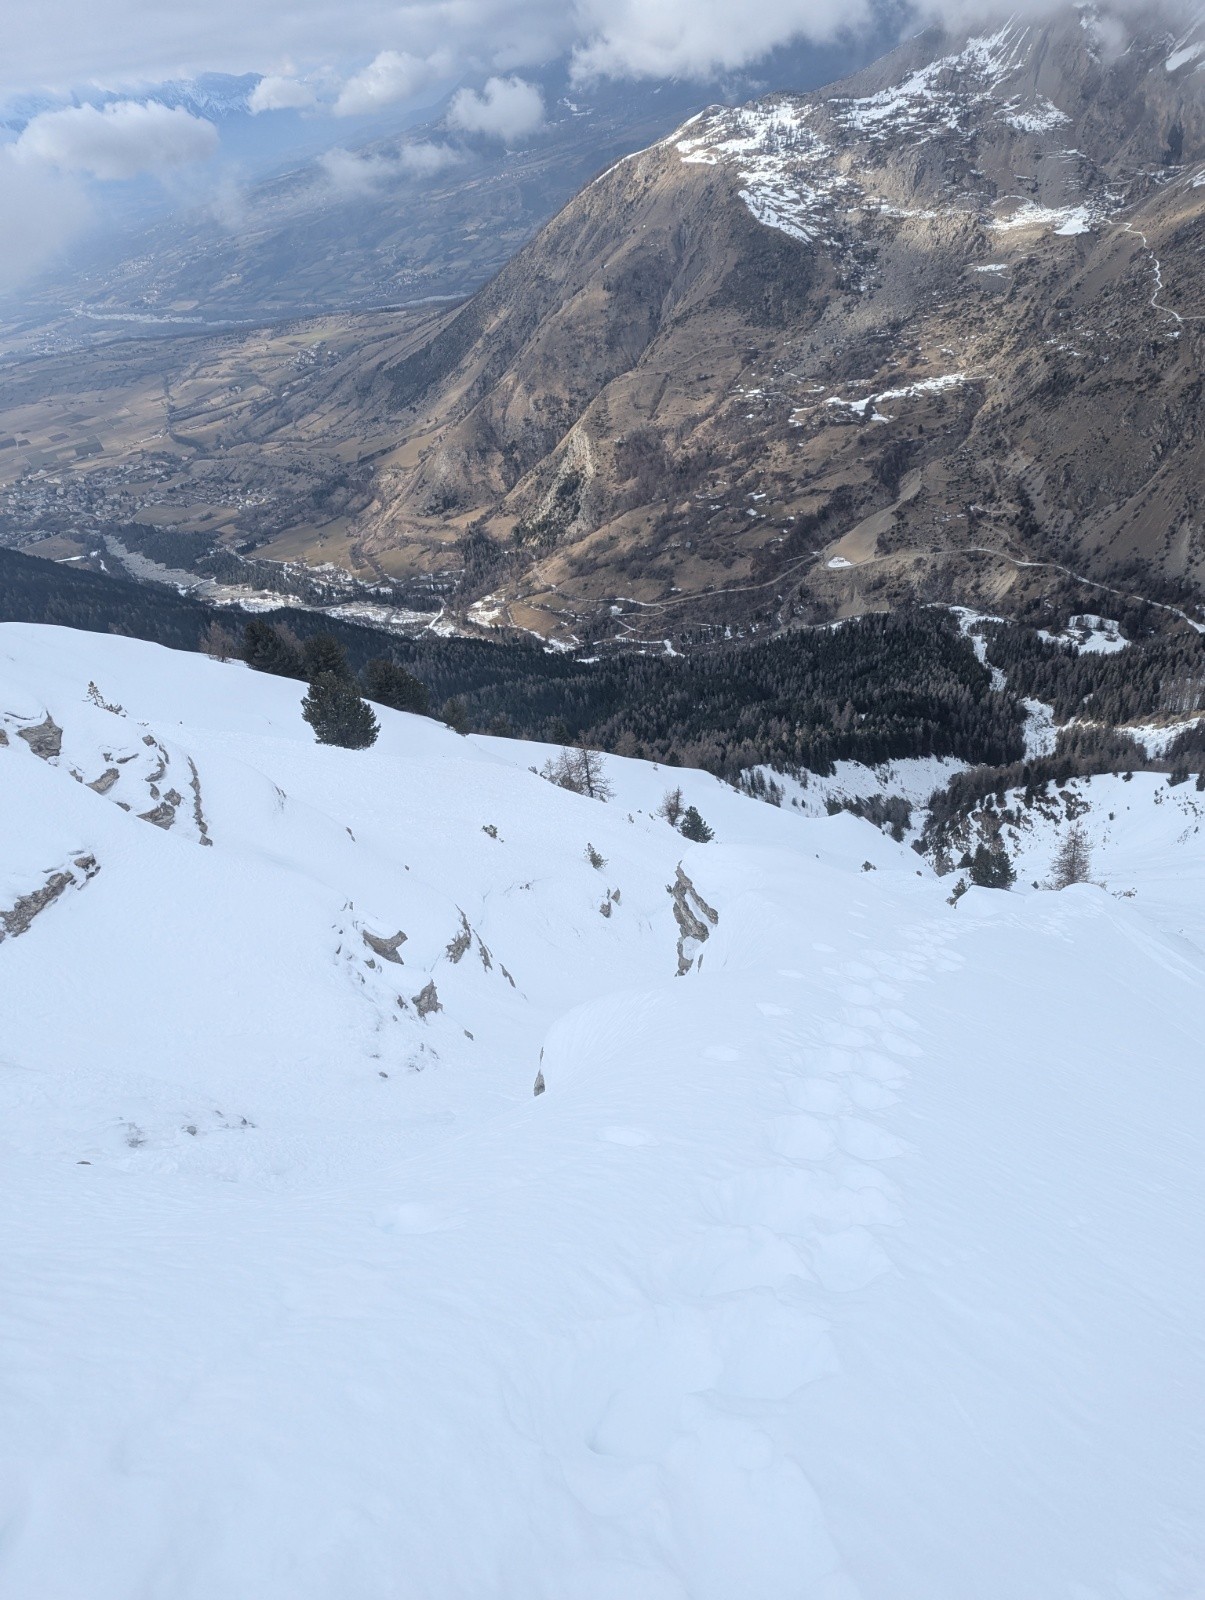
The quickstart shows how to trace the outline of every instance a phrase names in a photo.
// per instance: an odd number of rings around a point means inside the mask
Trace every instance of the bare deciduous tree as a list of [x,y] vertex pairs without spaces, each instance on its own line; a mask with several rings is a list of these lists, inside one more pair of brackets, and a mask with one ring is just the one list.
[[204,653],[213,659],[224,662],[234,658],[239,654],[238,643],[233,634],[214,618],[201,637],[201,647]]
[[666,820],[672,827],[677,828],[685,809],[684,799],[682,790],[680,786],[667,791],[657,813]]
[[1072,827],[1062,843],[1053,863],[1053,887],[1061,890],[1071,884],[1089,881],[1090,865],[1090,849],[1087,838],[1082,828],[1077,824]]
[[550,758],[539,771],[541,776],[563,788],[603,801],[613,798],[613,788],[605,774],[604,760],[600,753],[582,745],[575,748],[561,751],[556,758]]

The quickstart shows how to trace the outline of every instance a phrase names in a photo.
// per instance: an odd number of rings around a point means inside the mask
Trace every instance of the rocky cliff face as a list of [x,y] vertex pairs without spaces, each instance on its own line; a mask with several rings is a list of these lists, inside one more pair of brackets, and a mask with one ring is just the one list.
[[966,40],[922,35],[857,77],[810,96],[775,95],[740,108],[708,111],[587,187],[490,285],[402,359],[377,368],[373,396],[404,438],[362,524],[369,549],[411,548],[418,562],[443,559],[455,539],[467,564],[463,600],[478,616],[553,631],[593,627],[656,636],[687,627],[846,613],[916,595],[1004,604],[1061,568],[1143,589],[1197,586],[1205,573],[1199,501],[1205,476],[1199,429],[1205,181],[1205,38],[1150,24],[1135,38],[1104,13],[1082,7],[1044,25],[1011,22]]

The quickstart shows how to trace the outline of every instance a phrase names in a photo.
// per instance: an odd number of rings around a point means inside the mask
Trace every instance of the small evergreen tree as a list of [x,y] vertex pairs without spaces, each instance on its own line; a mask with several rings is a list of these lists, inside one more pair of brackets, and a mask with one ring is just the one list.
[[440,713],[441,720],[451,729],[461,734],[467,733],[469,726],[468,708],[462,698],[453,697],[445,701]]
[[290,629],[280,624],[274,625],[259,618],[252,618],[247,622],[244,632],[242,655],[245,662],[255,670],[281,676],[302,679],[306,676],[300,643]]
[[1008,890],[1015,881],[1015,872],[1007,852],[999,844],[994,848],[981,841],[971,859],[970,870],[971,880],[977,887]]
[[684,837],[693,842],[710,842],[714,837],[714,832],[706,823],[694,805],[688,805],[679,825],[679,831]]
[[379,727],[376,717],[368,704],[362,700],[354,683],[333,673],[320,673],[312,682],[302,704],[302,716],[313,728],[318,742],[353,749],[362,749],[371,746],[378,736]]
[[375,657],[366,664],[362,677],[364,693],[369,700],[396,710],[424,714],[429,710],[429,699],[427,689],[415,676],[387,657]]
[[351,674],[344,648],[334,636],[324,632],[307,639],[302,649],[302,658],[306,676],[311,683],[321,675],[330,675],[351,681]]

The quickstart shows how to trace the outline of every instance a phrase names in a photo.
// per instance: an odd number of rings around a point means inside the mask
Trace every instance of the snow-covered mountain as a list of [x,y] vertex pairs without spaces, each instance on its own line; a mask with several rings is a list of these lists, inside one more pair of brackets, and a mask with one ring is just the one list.
[[[1205,1581],[1205,1471],[1200,1450],[1200,1330],[1205,1313],[1200,1020],[1205,971],[1205,838],[1149,775],[1119,780],[1106,888],[949,894],[917,854],[850,815],[814,818],[745,798],[706,775],[607,757],[607,803],[555,788],[532,771],[549,752],[383,710],[376,747],[357,753],[312,744],[295,683],[121,638],[7,624],[0,629],[0,1239],[0,1590],[21,1600],[325,1600],[503,1596],[524,1600],[1016,1599],[1020,1596],[1195,1595]],[[691,846],[654,813],[676,785],[716,830],[713,843]]]

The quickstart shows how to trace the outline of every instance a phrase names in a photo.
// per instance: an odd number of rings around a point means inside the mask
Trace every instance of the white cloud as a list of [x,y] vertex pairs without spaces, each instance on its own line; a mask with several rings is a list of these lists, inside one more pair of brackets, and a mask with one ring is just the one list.
[[404,52],[386,50],[380,52],[367,67],[346,81],[334,105],[335,114],[342,116],[364,115],[391,104],[411,98],[429,83],[436,74],[434,62]]
[[432,143],[417,143],[403,146],[399,151],[398,164],[402,171],[412,176],[428,176],[459,163],[462,158],[460,154],[449,146]]
[[18,158],[44,163],[63,172],[82,172],[103,180],[127,179],[143,172],[162,173],[172,168],[209,159],[218,149],[219,138],[216,126],[180,107],[170,108],[154,100],[144,103],[124,99],[99,107],[85,105],[39,114],[27,124],[14,148]]
[[260,79],[248,100],[248,108],[253,115],[274,110],[307,108],[315,105],[316,95],[313,85],[307,81],[285,74],[268,74]]
[[870,20],[868,0],[761,0],[758,5],[742,7],[738,27],[731,0],[581,0],[577,13],[586,38],[575,47],[573,58],[574,77],[585,80],[596,76],[704,76],[750,64],[776,47],[804,37],[817,41],[830,41],[846,30],[855,30]]
[[538,130],[543,125],[544,109],[542,95],[537,87],[516,76],[506,78],[490,77],[481,93],[466,89],[459,90],[452,100],[447,119],[450,126],[464,131],[484,134],[508,144],[516,142]]
[[427,177],[458,163],[462,157],[449,146],[429,143],[402,145],[396,156],[359,155],[338,146],[324,153],[318,161],[327,188],[343,199],[371,193],[388,183],[407,177]]
[[0,235],[4,242],[0,254],[0,292],[7,292],[22,283],[51,261],[91,220],[91,206],[79,182],[47,168],[43,164],[19,158],[13,145],[0,147]]
[[[898,13],[910,29],[925,20],[943,18],[956,27],[994,7],[1030,15],[1057,7],[1051,0],[920,0],[898,7],[880,0],[761,0],[743,7],[734,0],[513,0],[290,0],[213,0],[176,7],[156,0],[39,0],[6,7],[0,91],[21,95],[46,86],[62,92],[87,81],[128,88],[207,71],[267,73],[257,104],[266,109],[312,85],[320,109],[344,82],[339,110],[347,116],[396,104],[447,79],[531,72],[573,50],[579,76],[672,74],[696,78],[751,64],[774,48],[801,39],[827,41],[858,30],[871,14]],[[1149,13],[1151,0],[1101,0],[1101,14]],[[1159,0],[1172,17],[1188,7],[1188,0]]]

